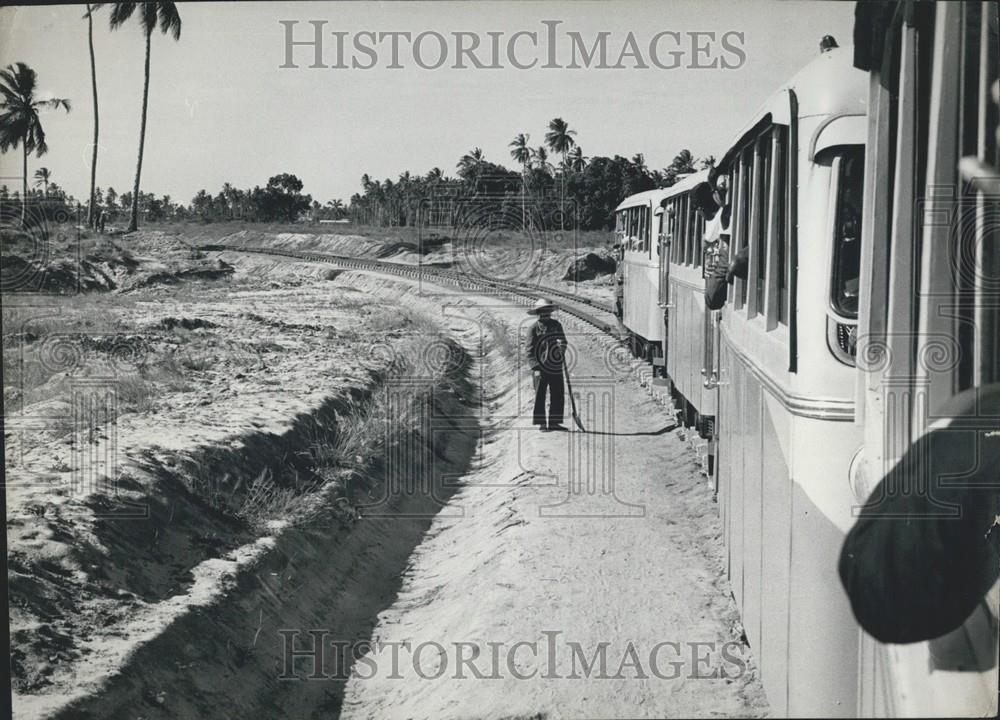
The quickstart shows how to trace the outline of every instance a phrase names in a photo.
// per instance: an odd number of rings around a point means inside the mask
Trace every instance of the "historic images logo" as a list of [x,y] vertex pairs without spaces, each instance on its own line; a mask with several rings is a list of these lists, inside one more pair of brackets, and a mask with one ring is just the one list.
[[647,33],[601,31],[586,37],[580,32],[560,29],[561,20],[542,20],[541,28],[508,33],[501,31],[457,31],[444,33],[431,30],[414,33],[408,31],[330,30],[326,20],[280,20],[284,50],[283,69],[316,68],[369,70],[378,67],[397,69],[415,66],[424,70],[451,69],[659,69],[738,69],[746,63],[745,33],[738,31],[687,31],[665,30]]
[[351,677],[364,681],[375,678],[400,679],[412,674],[423,680],[495,680],[503,678],[557,680],[611,680],[656,678],[663,680],[735,679],[743,676],[748,668],[744,645],[737,641],[718,642],[712,641],[599,641],[591,647],[565,638],[560,630],[542,630],[538,639],[507,642],[439,642],[431,640],[419,642],[345,641],[333,640],[327,629],[282,629],[278,631],[282,645],[281,680],[345,680]]

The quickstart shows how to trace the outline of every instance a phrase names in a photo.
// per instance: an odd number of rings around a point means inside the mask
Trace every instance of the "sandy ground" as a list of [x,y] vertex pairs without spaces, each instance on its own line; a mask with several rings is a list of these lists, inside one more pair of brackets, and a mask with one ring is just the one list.
[[[764,715],[768,708],[747,647],[739,643],[739,621],[723,572],[719,523],[711,496],[688,445],[671,428],[672,418],[649,399],[605,340],[575,322],[566,324],[577,352],[573,375],[585,432],[541,433],[531,427],[528,412],[530,381],[522,368],[495,420],[506,428],[487,453],[494,460],[468,478],[415,553],[397,602],[380,616],[367,662],[354,669],[345,697],[345,717],[427,718],[460,717],[695,717]],[[498,311],[511,327],[524,321],[523,308]],[[602,647],[607,659],[607,671],[599,670]],[[583,667],[598,657],[589,679]]]
[[[5,422],[7,505],[15,706],[22,717],[33,717],[89,690],[119,668],[136,646],[159,634],[186,611],[213,602],[237,572],[268,550],[270,534],[237,519],[249,483],[264,469],[294,473],[307,463],[288,464],[286,455],[309,451],[310,421],[327,422],[384,367],[393,346],[405,336],[404,309],[328,279],[329,267],[305,264],[272,264],[243,256],[228,258],[239,267],[234,278],[180,287],[152,287],[117,301],[108,296],[63,300],[79,309],[95,301],[75,333],[42,330],[60,308],[28,308],[20,317],[23,336],[36,329],[36,340],[20,338],[4,351],[24,354],[33,362],[59,365],[44,386],[14,393]],[[156,372],[165,365],[183,367],[182,376],[158,385]],[[128,406],[124,392],[135,382],[143,384],[140,406]],[[164,329],[163,320],[196,319],[205,327]],[[38,344],[49,353],[40,360],[29,354]],[[238,498],[234,507],[225,507],[222,496]],[[253,517],[263,523],[283,518]]]
[[[159,389],[155,402],[119,417],[114,439],[99,427],[86,438],[53,434],[47,418],[73,404],[59,394],[28,407],[35,426],[8,427],[8,528],[12,574],[12,626],[18,646],[18,717],[38,717],[74,702],[66,717],[133,716],[151,718],[220,716],[371,717],[566,717],[761,716],[768,710],[725,578],[717,511],[688,442],[673,428],[673,415],[651,401],[633,375],[635,364],[598,331],[565,318],[574,352],[570,361],[585,432],[540,434],[529,422],[530,382],[519,341],[531,319],[522,305],[364,272],[329,273],[329,267],[224,251],[207,255],[235,268],[231,278],[178,289],[141,288],[114,315],[128,326],[154,327],[165,318],[203,317],[213,326],[181,332],[184,348],[201,353],[193,382]],[[274,521],[263,530],[235,522],[181,487],[198,468],[210,486],[252,476],[263,464],[298,473],[316,427],[345,411],[344,396],[366,385],[395,346],[394,319],[415,311],[472,357],[468,387],[430,404],[429,428],[411,452],[432,463],[433,498],[396,487],[383,517],[363,508],[349,521],[302,529]],[[333,639],[356,642],[349,680],[296,681],[279,676],[285,657],[281,631],[328,628]],[[121,525],[102,518],[101,486],[81,495],[74,487],[82,443],[92,466],[113,441],[122,471],[116,499],[143,501],[153,510],[145,522]],[[288,235],[288,243],[331,253],[378,255],[385,250]],[[393,483],[388,456],[373,465],[370,495]],[[566,259],[553,256],[540,266],[551,283]],[[411,250],[395,247],[387,256],[405,263]],[[80,376],[101,375],[87,361]]]

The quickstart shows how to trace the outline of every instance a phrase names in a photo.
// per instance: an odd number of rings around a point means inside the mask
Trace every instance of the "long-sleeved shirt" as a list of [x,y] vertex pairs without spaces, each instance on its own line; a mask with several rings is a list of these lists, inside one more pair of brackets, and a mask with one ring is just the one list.
[[541,317],[530,327],[528,343],[528,361],[531,368],[545,372],[558,373],[562,371],[567,340],[561,323],[552,318]]

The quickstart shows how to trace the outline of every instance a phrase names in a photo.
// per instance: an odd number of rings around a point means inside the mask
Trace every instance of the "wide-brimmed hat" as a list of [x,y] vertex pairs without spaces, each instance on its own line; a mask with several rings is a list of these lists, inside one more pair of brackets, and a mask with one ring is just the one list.
[[551,311],[556,309],[556,305],[547,299],[541,298],[536,302],[532,308],[528,310],[528,314],[536,315],[543,311]]

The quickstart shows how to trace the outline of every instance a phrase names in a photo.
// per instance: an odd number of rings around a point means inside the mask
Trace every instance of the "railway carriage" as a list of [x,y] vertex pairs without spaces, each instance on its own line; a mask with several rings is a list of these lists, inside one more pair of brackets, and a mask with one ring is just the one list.
[[668,190],[658,189],[635,194],[625,199],[615,210],[616,224],[616,241],[621,247],[621,270],[624,286],[620,321],[627,332],[627,338],[634,353],[648,360],[657,368],[662,368],[664,359],[663,342],[665,336],[662,318],[662,308],[658,307],[659,249],[657,229],[660,217],[654,214]]
[[[671,187],[644,192],[629,197],[616,208],[617,242],[621,243],[624,281],[622,324],[635,354],[649,360],[658,374],[669,379],[674,396],[682,406],[688,424],[702,426],[711,413],[709,398],[702,398],[702,371],[706,364],[704,298],[701,274],[704,219],[695,209],[690,195],[694,187],[709,178],[706,170],[687,174]],[[638,227],[640,236],[633,235],[631,229]]]
[[[874,484],[922,436],[935,427],[949,426],[949,437],[972,433],[984,442],[1000,433],[1000,407],[990,403],[1000,379],[1000,245],[1000,151],[997,138],[1000,71],[998,2],[858,4],[855,35],[860,41],[854,62],[871,75],[862,241],[856,415],[864,430],[864,448],[851,479],[859,499],[866,499]],[[904,645],[881,644],[862,632],[857,713],[869,716],[997,716],[999,584],[995,583],[964,624],[946,635]],[[943,410],[958,393],[975,397],[975,409],[959,418]],[[981,502],[996,501],[999,469],[994,468]],[[970,456],[967,466],[948,468],[959,481],[976,469],[978,459]]]
[[[958,421],[971,432],[1000,434],[1000,409],[979,404],[972,417],[943,417],[940,411],[959,393],[992,391],[1000,378],[1000,222],[1000,151],[998,147],[998,2],[929,3],[859,3],[855,32],[866,44],[857,50],[826,43],[823,52],[750,117],[711,174],[728,180],[730,253],[748,249],[748,278],[733,282],[725,308],[711,313],[703,301],[701,227],[691,214],[689,193],[704,175],[624,201],[619,210],[661,203],[659,259],[643,240],[626,253],[625,326],[669,380],[686,420],[714,440],[709,470],[720,506],[731,586],[772,707],[778,715],[831,716],[996,715],[999,594],[997,583],[965,624],[944,637],[906,645],[885,645],[865,633],[852,614],[837,574],[838,553],[860,505],[908,448],[932,427]],[[659,276],[654,288],[653,265],[658,258]],[[651,338],[662,355],[648,352]]]
[[[864,438],[854,422],[854,358],[859,292],[859,256],[867,92],[866,75],[853,67],[851,51],[833,45],[772,96],[751,116],[724,154],[713,175],[728,177],[730,252],[749,250],[749,274],[730,288],[727,307],[712,313],[704,303],[703,225],[691,209],[689,193],[704,175],[677,185],[671,200],[664,191],[639,195],[643,203],[666,198],[669,211],[663,214],[666,269],[656,295],[647,278],[640,286],[626,259],[626,326],[640,334],[627,309],[644,295],[650,312],[666,304],[666,333],[657,339],[666,350],[663,364],[687,420],[710,438],[710,468],[720,505],[731,585],[773,709],[780,715],[853,715],[856,705],[860,637],[847,600],[839,590],[837,557],[856,499],[846,478]],[[642,256],[648,278],[654,256]]]
[[772,707],[780,715],[853,715],[856,703],[859,638],[848,601],[838,589],[837,558],[856,500],[847,481],[851,462],[861,447],[862,435],[854,420],[854,360],[867,89],[865,74],[852,67],[851,49],[833,47],[823,52],[752,116],[723,156],[717,172],[728,177],[731,251],[749,250],[747,279],[734,281],[727,304],[718,314],[711,366],[706,369],[706,384],[718,390],[717,488],[733,590]]

